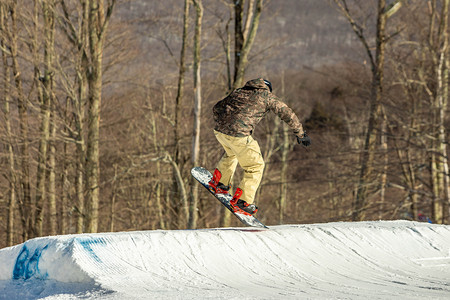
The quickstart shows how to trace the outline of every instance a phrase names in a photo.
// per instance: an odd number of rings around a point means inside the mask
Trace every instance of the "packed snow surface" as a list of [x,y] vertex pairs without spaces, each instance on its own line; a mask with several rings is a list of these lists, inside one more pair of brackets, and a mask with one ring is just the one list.
[[326,224],[272,226],[268,229],[238,228],[226,228],[191,230],[153,231],[71,235],[37,238],[16,246],[0,249],[0,299],[205,299],[394,299],[450,299],[450,226],[404,221],[384,222],[332,223]]

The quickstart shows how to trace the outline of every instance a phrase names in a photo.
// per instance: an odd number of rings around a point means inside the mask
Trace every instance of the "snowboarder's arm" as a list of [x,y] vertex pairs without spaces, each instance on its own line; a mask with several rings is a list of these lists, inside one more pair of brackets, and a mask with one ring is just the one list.
[[288,124],[293,131],[295,135],[302,137],[304,133],[303,127],[294,111],[278,98],[274,95],[270,95],[268,102],[268,108],[273,112],[279,116],[282,120]]

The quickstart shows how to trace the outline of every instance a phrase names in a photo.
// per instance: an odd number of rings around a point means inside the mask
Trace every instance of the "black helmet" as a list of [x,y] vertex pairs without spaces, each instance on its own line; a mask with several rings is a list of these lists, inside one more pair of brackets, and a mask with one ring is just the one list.
[[264,83],[269,87],[270,92],[272,92],[272,86],[271,82],[265,79],[263,79]]

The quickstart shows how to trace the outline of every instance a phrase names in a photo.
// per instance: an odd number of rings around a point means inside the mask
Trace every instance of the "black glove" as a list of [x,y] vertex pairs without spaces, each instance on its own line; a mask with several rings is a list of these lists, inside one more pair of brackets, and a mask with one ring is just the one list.
[[297,136],[297,140],[299,144],[301,144],[306,147],[310,146],[311,144],[311,140],[309,136],[308,137],[305,131],[302,137]]

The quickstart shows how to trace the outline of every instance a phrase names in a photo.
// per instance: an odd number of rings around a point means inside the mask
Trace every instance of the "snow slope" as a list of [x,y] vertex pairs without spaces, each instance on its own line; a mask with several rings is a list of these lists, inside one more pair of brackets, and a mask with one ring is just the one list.
[[352,299],[450,299],[450,226],[402,221],[385,222],[333,223],[326,224],[274,226],[267,230],[257,230],[250,228],[226,228],[195,230],[126,232],[118,233],[88,234],[37,238],[17,246],[0,249],[0,299],[98,299],[204,299],[321,299],[325,298]]

